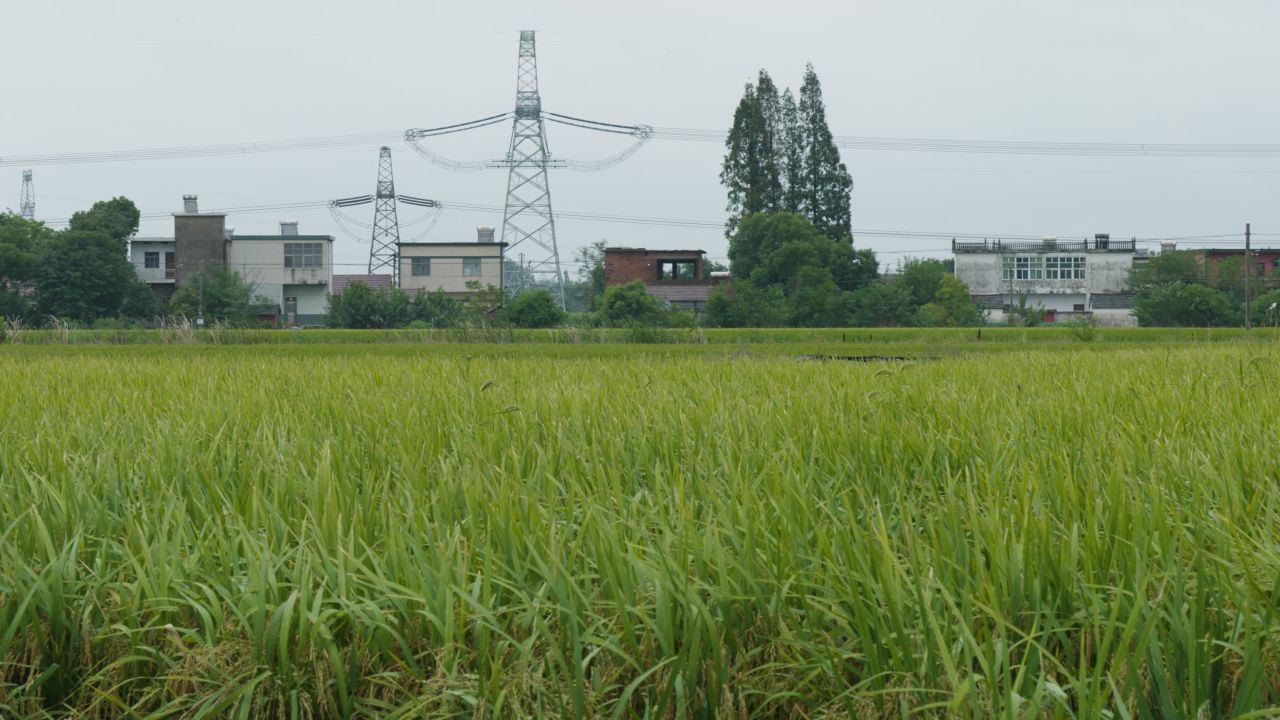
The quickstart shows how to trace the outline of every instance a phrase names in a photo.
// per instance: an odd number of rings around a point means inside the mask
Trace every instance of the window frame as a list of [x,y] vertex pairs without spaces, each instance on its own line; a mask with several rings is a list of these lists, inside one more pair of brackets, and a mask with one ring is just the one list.
[[479,257],[464,257],[462,260],[462,277],[482,277],[482,262],[483,258]]
[[283,246],[283,265],[285,269],[318,269],[324,267],[324,242],[285,242]]
[[160,269],[160,251],[144,251],[143,265],[144,269],[156,270]]
[[431,277],[431,257],[425,257],[415,256],[410,258],[411,262],[410,273],[412,277]]

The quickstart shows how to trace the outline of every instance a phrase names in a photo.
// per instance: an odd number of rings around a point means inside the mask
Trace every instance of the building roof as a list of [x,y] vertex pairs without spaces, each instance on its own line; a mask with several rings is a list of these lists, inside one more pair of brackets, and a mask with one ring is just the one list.
[[323,241],[334,242],[334,236],[328,235],[282,235],[278,234],[262,235],[244,235],[236,234],[227,238],[233,242],[242,240],[259,241],[281,241],[288,242]]
[[[1194,252],[1209,254],[1219,254],[1244,255],[1244,248],[1242,246],[1233,248],[1195,248]],[[1251,254],[1271,254],[1280,253],[1280,248],[1257,247],[1253,247],[1249,250]]]
[[1136,241],[1132,239],[1127,240],[1107,238],[1079,239],[1059,239],[1048,238],[1040,240],[989,240],[952,240],[952,253],[995,253],[999,254],[1016,253],[1092,252],[1105,253],[1135,253]]
[[332,276],[331,291],[332,295],[338,295],[349,286],[358,282],[374,289],[392,289],[392,275],[372,274],[336,274]]
[[175,238],[171,237],[134,237],[129,240],[130,243],[175,243]]
[[455,247],[459,246],[472,247],[507,247],[509,244],[505,242],[487,242],[465,241],[458,241],[456,242],[403,242],[397,243],[397,245],[410,247],[431,246],[444,246]]
[[611,253],[632,253],[655,254],[706,254],[706,250],[696,249],[657,249],[637,248],[615,247],[607,247],[603,250],[606,254]]
[[700,284],[698,285],[647,285],[646,290],[654,296],[670,302],[705,302],[714,286],[707,284]]

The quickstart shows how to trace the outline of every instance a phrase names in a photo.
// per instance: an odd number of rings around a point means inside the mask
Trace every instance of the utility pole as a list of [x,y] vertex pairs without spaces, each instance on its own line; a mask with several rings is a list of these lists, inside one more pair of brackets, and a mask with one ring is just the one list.
[[1251,252],[1251,227],[1250,223],[1246,223],[1245,241],[1244,264],[1244,327],[1248,332],[1251,328],[1250,285],[1250,276],[1252,271]]

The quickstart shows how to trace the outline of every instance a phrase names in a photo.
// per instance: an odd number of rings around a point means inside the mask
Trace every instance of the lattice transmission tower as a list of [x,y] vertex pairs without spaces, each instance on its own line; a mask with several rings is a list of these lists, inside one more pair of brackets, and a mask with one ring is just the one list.
[[529,263],[518,276],[555,274],[551,286],[563,308],[565,299],[547,169],[564,165],[549,158],[538,85],[535,39],[535,31],[521,31],[519,45],[516,102],[511,140],[506,157],[501,163],[509,168],[509,174],[501,239],[508,244],[506,252],[511,253],[519,247]]
[[[612,168],[630,157],[653,136],[653,127],[604,122],[548,111],[543,108],[539,91],[534,31],[521,31],[519,41],[515,110],[460,123],[429,128],[407,130],[403,137],[415,152],[440,167],[457,172],[480,171],[490,167],[508,170],[508,184],[504,206],[501,240],[507,244],[506,256],[523,258],[519,270],[504,268],[504,286],[519,292],[526,280],[540,284],[539,276],[554,275],[546,283],[563,307],[565,302],[563,274],[560,263],[548,175],[550,168],[565,168],[580,172],[596,172]],[[420,142],[426,139],[476,130],[509,120],[514,120],[506,157],[493,161],[456,161],[425,147]],[[582,130],[630,136],[631,144],[610,156],[588,161],[552,157],[548,149],[544,120]]]
[[[330,211],[340,228],[358,242],[364,242],[358,232],[354,232],[347,227],[348,223],[371,230],[368,271],[370,275],[391,275],[394,285],[398,287],[400,282],[399,247],[402,226],[399,221],[397,202],[419,207],[433,209],[432,213],[406,223],[403,227],[416,225],[427,220],[433,221],[429,229],[439,217],[440,203],[432,199],[396,194],[390,149],[384,145],[379,151],[378,174],[375,193],[332,200],[329,204]],[[374,203],[374,216],[372,224],[362,222],[343,213],[342,209],[364,205]]]
[[375,205],[368,273],[372,275],[390,269],[395,286],[399,287],[399,272],[398,245],[400,241],[396,201],[390,147],[382,146],[379,153],[378,175],[374,201]]
[[23,170],[23,182],[20,201],[20,216],[29,220],[35,220],[35,199],[33,183],[33,175],[31,170]]

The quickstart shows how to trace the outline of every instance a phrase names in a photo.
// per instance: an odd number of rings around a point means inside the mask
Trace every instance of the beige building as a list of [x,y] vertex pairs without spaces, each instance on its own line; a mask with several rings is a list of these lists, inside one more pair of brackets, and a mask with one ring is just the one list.
[[400,288],[412,296],[420,291],[431,292],[442,290],[451,297],[463,297],[473,292],[467,284],[476,281],[481,289],[491,286],[501,291],[503,284],[503,262],[506,243],[490,242],[463,242],[459,243],[400,243],[398,247],[400,268]]
[[332,279],[332,235],[299,235],[296,222],[281,222],[281,235],[230,235],[226,244],[226,267],[235,272],[255,287],[255,292],[272,300],[278,304],[281,322],[287,325],[323,325],[328,303],[328,294]]

